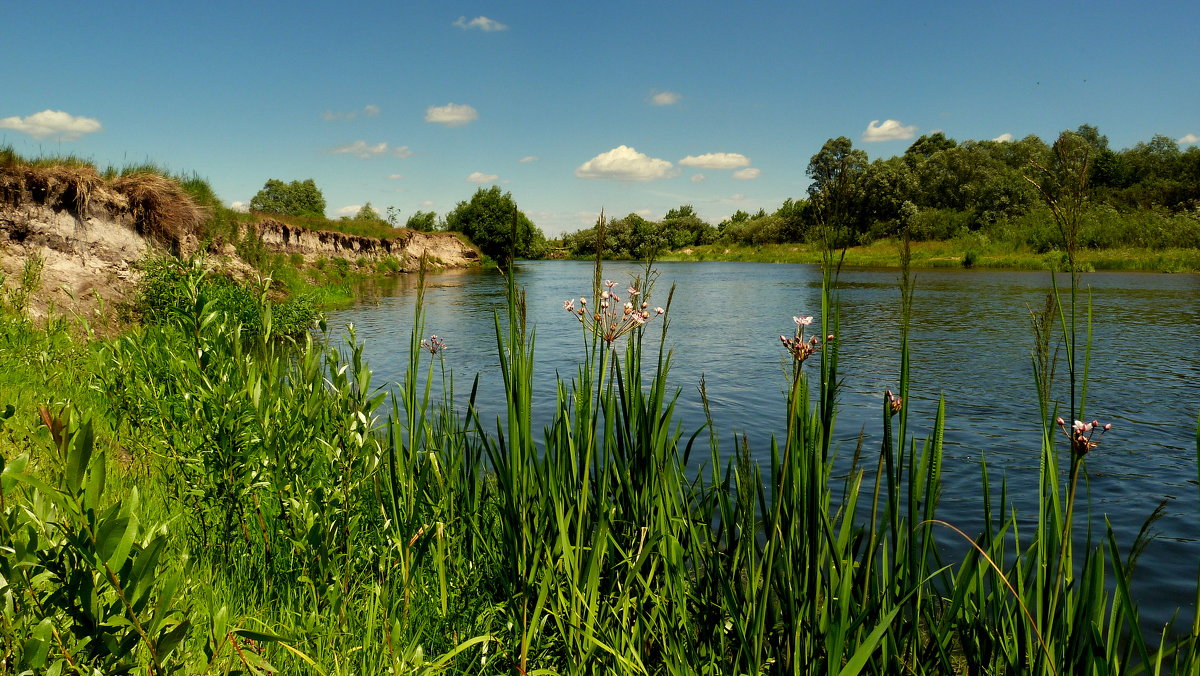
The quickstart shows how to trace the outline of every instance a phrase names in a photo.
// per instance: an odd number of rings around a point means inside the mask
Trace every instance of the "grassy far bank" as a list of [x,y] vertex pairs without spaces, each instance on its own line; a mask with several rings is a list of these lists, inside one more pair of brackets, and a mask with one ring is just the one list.
[[[1104,466],[1103,429],[1057,425],[1060,407],[1031,385],[1044,433],[1039,514],[1014,514],[1004,495],[987,495],[986,529],[948,560],[935,544],[941,478],[944,407],[932,421],[910,421],[908,352],[896,364],[895,392],[879,393],[879,448],[860,449],[849,472],[833,471],[837,420],[840,374],[836,277],[826,277],[822,305],[796,320],[796,334],[781,347],[791,359],[793,380],[767,474],[736,448],[720,448],[716,430],[681,430],[668,382],[670,295],[632,280],[647,308],[664,305],[664,317],[623,313],[626,282],[603,285],[600,269],[589,302],[602,319],[583,322],[578,375],[560,380],[554,421],[544,430],[532,427],[532,341],[516,279],[495,325],[507,410],[495,421],[430,397],[430,381],[450,377],[418,304],[410,329],[410,363],[388,407],[353,336],[344,347],[274,334],[276,307],[265,294],[249,293],[232,305],[199,267],[185,267],[151,293],[144,323],[116,340],[80,342],[59,322],[37,327],[23,317],[17,296],[6,295],[0,318],[0,597],[7,603],[0,629],[2,673],[351,674],[384,673],[565,674],[1034,673],[1038,674],[1191,673],[1200,663],[1198,626],[1144,630],[1130,588],[1142,539],[1118,543],[1110,531],[1092,539],[1084,493],[1076,504],[1076,479],[1090,465]],[[248,303],[258,308],[256,325],[234,312]],[[1039,355],[1070,344],[1058,331]],[[1037,382],[1054,377],[1043,362]]]
[[[1039,253],[1027,248],[1003,243],[983,243],[974,237],[965,241],[955,240],[910,243],[911,266],[919,268],[938,268],[953,267],[1040,270],[1065,268],[1065,253],[1058,251]],[[1108,249],[1080,251],[1079,258],[1082,270],[1103,271],[1147,271],[1173,273],[1200,273],[1200,249],[1190,248],[1147,249],[1121,247]],[[657,258],[664,261],[721,261],[821,264],[825,251],[820,245],[803,243],[753,245],[727,245],[719,244],[699,245],[660,254]],[[846,249],[845,264],[851,266],[900,268],[903,243],[898,240],[888,239]]]

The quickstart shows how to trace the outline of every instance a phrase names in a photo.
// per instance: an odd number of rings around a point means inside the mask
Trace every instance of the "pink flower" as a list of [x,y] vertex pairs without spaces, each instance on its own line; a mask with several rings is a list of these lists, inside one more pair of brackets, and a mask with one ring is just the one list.
[[656,315],[663,315],[665,311],[662,307],[656,307],[654,311]]
[[639,294],[639,292],[637,288],[633,286],[628,286],[627,291],[631,297],[635,296]]
[[569,299],[563,302],[563,308],[568,311],[574,311],[574,299]]
[[793,316],[794,322],[799,326],[807,326],[812,324],[813,320],[813,316]]

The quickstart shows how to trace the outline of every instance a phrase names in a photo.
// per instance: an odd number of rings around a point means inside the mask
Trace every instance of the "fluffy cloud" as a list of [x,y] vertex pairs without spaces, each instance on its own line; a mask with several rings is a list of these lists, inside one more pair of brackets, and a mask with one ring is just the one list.
[[580,165],[574,172],[576,176],[581,178],[644,181],[673,177],[679,173],[670,162],[662,159],[652,158],[624,144],[607,152],[603,153]]
[[498,177],[496,174],[487,174],[477,171],[472,173],[465,179],[469,182],[480,184],[485,184],[495,182]]
[[[368,145],[365,141],[359,140],[349,144],[334,148],[328,151],[332,154],[351,154],[364,159],[378,157],[389,153],[389,143],[383,142],[373,145]],[[407,146],[398,146],[390,149],[390,153],[396,157],[405,158],[413,154]]]
[[403,179],[405,175],[399,174],[392,174],[388,175],[389,180],[390,179],[395,180]]
[[730,200],[735,201],[741,201],[745,200],[746,196],[740,193],[731,195]]
[[722,153],[709,153],[697,156],[688,156],[678,161],[680,165],[708,169],[733,169],[750,165],[752,161],[744,155],[737,153]]
[[479,114],[471,105],[449,103],[444,106],[432,106],[426,109],[425,122],[442,124],[447,127],[463,126],[477,119]]
[[910,139],[914,136],[917,129],[916,125],[904,125],[898,121],[889,119],[882,122],[873,120],[861,136],[863,142],[873,142]]
[[427,201],[421,201],[420,206],[424,208],[428,208],[434,206],[434,202],[433,201],[425,200]]
[[650,102],[656,106],[667,106],[676,104],[681,99],[681,95],[675,92],[669,91],[657,91],[651,97]]
[[1006,132],[992,139],[993,141],[998,142],[1011,142],[1014,138],[1012,133],[1008,133]]
[[347,205],[336,210],[334,213],[339,216],[348,216],[352,217],[356,215],[362,207],[362,205]]
[[705,181],[706,179],[705,175],[701,174],[695,174],[691,176],[690,181],[694,183],[699,183]]
[[16,130],[30,135],[37,139],[53,138],[57,140],[66,141],[76,140],[86,134],[97,132],[102,129],[100,122],[91,118],[72,115],[62,111],[54,111],[48,109],[23,118],[14,116],[0,119],[0,128]]
[[479,16],[468,20],[465,16],[461,16],[453,22],[453,25],[464,30],[477,29],[486,32],[503,31],[508,29],[508,26],[492,19],[483,16]]
[[761,171],[756,168],[749,167],[732,172],[733,178],[741,180],[752,180],[757,178],[761,175]]
[[1178,144],[1184,145],[1193,144],[1200,142],[1200,137],[1193,133],[1189,133],[1184,136],[1176,140]]
[[523,157],[518,161],[521,163],[530,163],[538,161],[539,157],[531,155]]
[[249,205],[247,202],[239,201],[234,201],[230,203],[229,208],[234,211],[237,212],[245,213],[249,211]]
[[327,110],[322,113],[322,118],[326,121],[343,120],[351,120],[356,118],[360,113],[367,117],[375,117],[381,112],[381,108],[373,104],[368,104],[360,111],[356,110],[347,112]]

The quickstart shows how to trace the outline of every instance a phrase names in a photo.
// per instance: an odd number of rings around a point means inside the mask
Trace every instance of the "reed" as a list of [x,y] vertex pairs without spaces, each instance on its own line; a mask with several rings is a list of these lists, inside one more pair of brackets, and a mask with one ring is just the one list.
[[[408,336],[408,369],[402,382],[377,386],[353,330],[341,345],[327,334],[281,333],[267,293],[249,294],[259,323],[246,326],[199,268],[187,268],[159,320],[71,358],[77,382],[54,404],[54,359],[46,359],[38,396],[0,417],[0,595],[6,602],[0,633],[2,673],[504,673],[529,674],[1190,673],[1200,664],[1198,624],[1151,634],[1140,623],[1131,584],[1149,528],[1129,544],[1080,524],[1088,463],[1103,463],[1102,427],[1058,423],[1060,405],[1050,399],[1054,346],[1060,344],[1079,393],[1067,417],[1083,419],[1087,334],[1072,344],[1071,303],[1051,302],[1042,314],[1034,363],[1043,437],[1038,514],[1016,514],[1003,488],[993,493],[986,463],[981,466],[984,529],[971,534],[939,515],[945,403],[930,421],[911,419],[906,403],[919,380],[908,359],[907,320],[902,323],[894,391],[879,392],[879,446],[843,448],[835,440],[842,364],[836,265],[826,266],[821,306],[779,341],[792,375],[781,401],[787,419],[761,467],[744,442],[723,449],[713,428],[683,429],[667,377],[671,367],[670,308],[675,289],[659,293],[652,268],[627,283],[606,280],[598,263],[593,286],[566,303],[560,321],[579,323],[579,367],[558,381],[552,421],[539,429],[532,420],[535,337],[518,280],[509,273],[505,306],[494,321],[506,405],[490,420],[475,405],[476,384],[462,405],[443,359],[447,346],[426,327],[421,291]],[[35,329],[8,313],[0,331],[0,358],[26,353]],[[914,282],[905,274],[898,302],[911,309]]]

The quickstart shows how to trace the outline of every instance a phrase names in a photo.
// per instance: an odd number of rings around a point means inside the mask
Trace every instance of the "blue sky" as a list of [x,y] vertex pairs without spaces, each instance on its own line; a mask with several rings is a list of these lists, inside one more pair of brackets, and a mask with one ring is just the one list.
[[0,141],[27,155],[72,153],[106,166],[146,162],[206,177],[226,204],[247,202],[267,179],[314,179],[326,196],[330,217],[369,201],[378,209],[449,211],[481,186],[499,184],[548,235],[590,226],[601,209],[618,216],[635,211],[653,219],[684,203],[714,224],[737,210],[773,209],[787,198],[805,195],[807,162],[828,138],[846,135],[873,158],[900,154],[919,135],[939,130],[958,140],[1034,135],[1048,140],[1085,122],[1097,126],[1119,150],[1162,133],[1187,145],[1200,138],[1200,2],[919,3],[808,2],[533,2],[215,3],[57,2],[4,2],[0,15],[4,62],[0,70]]

